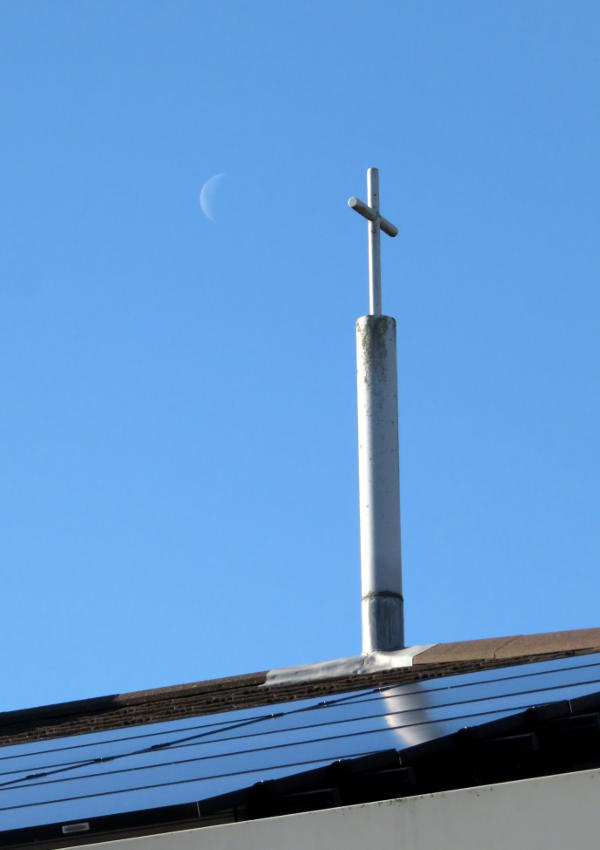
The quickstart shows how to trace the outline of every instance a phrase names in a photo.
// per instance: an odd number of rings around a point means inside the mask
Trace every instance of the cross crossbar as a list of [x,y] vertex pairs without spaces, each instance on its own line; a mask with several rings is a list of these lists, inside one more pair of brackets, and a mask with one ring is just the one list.
[[[353,196],[348,201],[348,206],[353,209],[354,209],[370,221],[374,222],[378,216],[373,209],[359,199]],[[391,237],[397,236],[398,232],[398,228],[390,222],[384,217],[380,215],[379,219],[381,230]]]

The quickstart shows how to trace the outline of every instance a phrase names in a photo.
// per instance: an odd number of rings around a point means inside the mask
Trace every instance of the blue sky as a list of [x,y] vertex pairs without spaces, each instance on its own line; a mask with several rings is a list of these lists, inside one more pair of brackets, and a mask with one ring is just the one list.
[[[367,310],[366,224],[345,206],[348,195],[364,196],[366,167],[380,167],[382,210],[401,232],[383,245],[383,309],[398,319],[402,522],[407,641],[421,643],[598,625],[600,429],[599,364],[600,14],[596,3],[458,2],[454,3],[362,2],[53,2],[2,3],[0,101],[3,120],[0,222],[0,560],[3,576],[0,624],[3,709],[158,686],[354,654],[360,651],[359,576],[354,321]],[[226,171],[214,200],[214,223],[203,216],[198,199],[205,180]]]

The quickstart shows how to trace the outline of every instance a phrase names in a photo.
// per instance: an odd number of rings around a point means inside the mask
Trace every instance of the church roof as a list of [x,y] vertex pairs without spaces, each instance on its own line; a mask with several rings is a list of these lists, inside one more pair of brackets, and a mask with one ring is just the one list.
[[213,713],[268,705],[277,702],[307,699],[393,683],[407,683],[430,678],[594,652],[600,652],[600,628],[585,629],[482,639],[470,641],[434,644],[415,655],[408,666],[398,668],[383,662],[376,670],[368,667],[356,670],[341,664],[328,676],[326,670],[315,677],[311,672],[321,670],[323,665],[306,665],[296,670],[306,673],[290,677],[270,676],[270,670],[122,694],[116,694],[14,711],[0,713],[0,746],[11,744],[141,725]]
[[0,847],[75,845],[116,835],[132,835],[406,795],[600,765],[600,628],[436,645],[335,661],[11,712],[0,714]]

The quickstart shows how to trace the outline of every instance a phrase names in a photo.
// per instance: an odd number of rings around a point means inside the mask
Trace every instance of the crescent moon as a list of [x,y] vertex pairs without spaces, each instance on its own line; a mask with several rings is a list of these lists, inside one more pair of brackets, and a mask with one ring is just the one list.
[[200,206],[203,212],[210,221],[215,221],[214,214],[214,200],[218,186],[226,176],[226,173],[218,173],[209,178],[204,184],[200,192],[199,199]]

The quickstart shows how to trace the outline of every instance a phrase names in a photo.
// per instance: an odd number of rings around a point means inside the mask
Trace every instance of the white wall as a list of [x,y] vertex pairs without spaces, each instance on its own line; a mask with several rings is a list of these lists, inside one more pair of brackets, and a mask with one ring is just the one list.
[[382,850],[531,850],[571,850],[600,847],[600,769],[582,772],[474,788],[269,819],[217,826],[87,846],[87,850],[102,846],[104,850],[250,850]]

